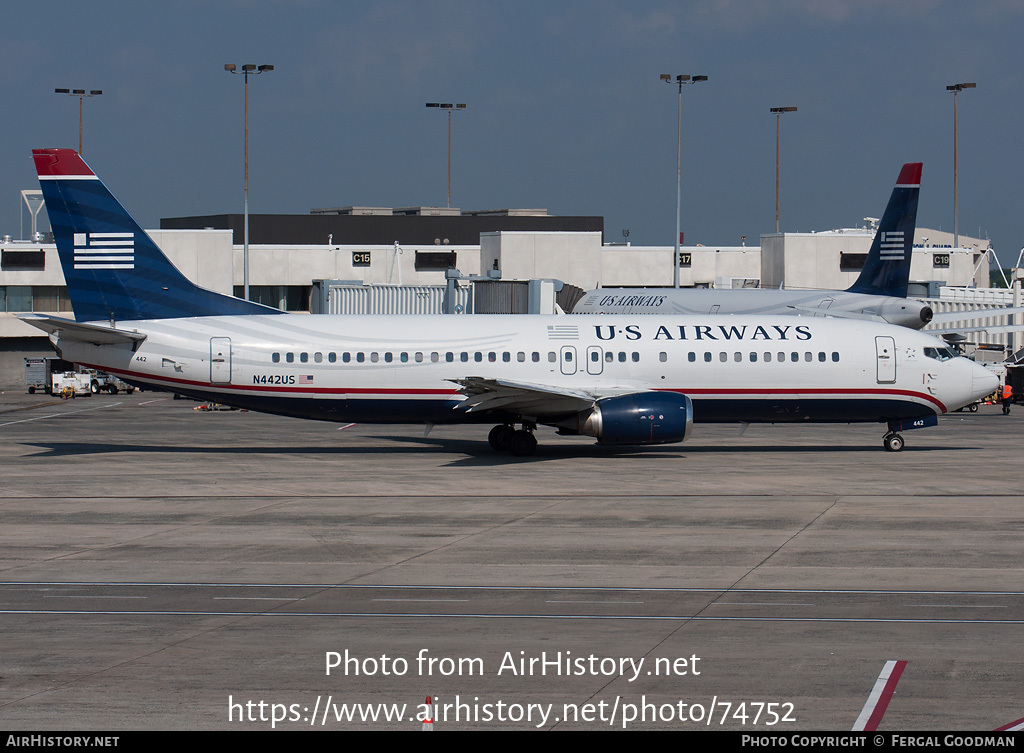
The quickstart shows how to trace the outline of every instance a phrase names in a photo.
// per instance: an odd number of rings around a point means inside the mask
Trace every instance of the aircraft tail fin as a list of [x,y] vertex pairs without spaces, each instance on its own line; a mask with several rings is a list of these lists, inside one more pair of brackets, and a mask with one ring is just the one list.
[[857,280],[848,292],[901,297],[907,296],[921,177],[922,163],[905,163],[902,168],[872,244],[863,269]]
[[73,149],[33,149],[33,156],[76,321],[113,321],[249,314],[279,314],[278,310],[201,288],[183,276]]

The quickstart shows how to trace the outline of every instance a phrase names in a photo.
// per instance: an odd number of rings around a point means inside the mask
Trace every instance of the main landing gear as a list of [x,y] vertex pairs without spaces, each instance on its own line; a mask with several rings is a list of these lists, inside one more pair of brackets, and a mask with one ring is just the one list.
[[883,445],[887,451],[894,452],[898,452],[902,450],[905,444],[904,438],[898,433],[891,431],[883,435]]
[[533,434],[536,424],[523,423],[523,429],[517,430],[510,424],[503,424],[495,426],[488,435],[488,440],[493,449],[499,451],[510,451],[514,456],[524,457],[533,455],[537,447],[537,441]]

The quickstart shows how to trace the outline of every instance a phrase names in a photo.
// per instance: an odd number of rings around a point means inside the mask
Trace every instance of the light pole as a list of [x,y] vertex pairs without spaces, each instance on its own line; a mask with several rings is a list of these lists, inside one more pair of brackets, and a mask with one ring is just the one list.
[[976,83],[960,83],[946,86],[947,91],[953,92],[954,98],[954,248],[959,247],[958,232],[958,150],[957,143],[958,139],[957,132],[957,96],[960,91],[967,89],[976,88]]
[[241,74],[244,78],[244,197],[244,235],[243,258],[243,277],[244,299],[249,301],[249,232],[248,209],[249,173],[248,166],[248,79],[249,75],[257,75],[274,70],[274,65],[266,65],[244,64],[241,71],[236,70],[235,64],[225,64],[224,69],[231,74]]
[[427,108],[438,108],[442,110],[446,110],[448,114],[448,184],[447,207],[451,207],[451,122],[452,111],[464,110],[467,106],[465,103],[456,104],[448,103],[424,103]]
[[693,84],[708,80],[708,76],[702,75],[691,76],[683,74],[673,77],[669,74],[661,74],[659,79],[670,84],[674,83],[678,84],[678,135],[677,158],[677,198],[676,217],[675,250],[673,268],[673,288],[679,288],[679,262],[681,239],[681,155],[682,129],[681,125],[682,105],[682,91],[683,84]]
[[83,130],[84,98],[102,95],[102,90],[91,90],[87,93],[85,89],[79,89],[55,88],[55,93],[78,97],[80,101],[79,124],[79,153],[81,156],[83,149]]
[[779,201],[780,153],[780,126],[781,114],[787,112],[793,112],[797,111],[798,107],[773,107],[769,110],[777,116],[776,149],[776,204],[775,233],[779,234]]

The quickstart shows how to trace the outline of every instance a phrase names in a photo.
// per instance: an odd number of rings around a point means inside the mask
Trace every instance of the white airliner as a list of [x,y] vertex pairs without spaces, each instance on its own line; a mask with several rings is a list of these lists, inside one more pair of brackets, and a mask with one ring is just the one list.
[[955,354],[940,341],[916,331],[873,322],[753,316],[337,316],[290,314],[199,288],[183,277],[72,149],[35,150],[34,156],[76,320],[25,314],[21,318],[45,331],[63,358],[113,372],[133,384],[271,413],[332,421],[374,423],[496,423],[488,438],[493,447],[523,456],[534,453],[536,425],[549,425],[561,433],[595,437],[600,444],[637,445],[680,442],[690,434],[693,422],[880,422],[888,426],[883,445],[894,452],[904,446],[899,431],[935,425],[939,414],[959,408],[992,391],[999,380],[987,370]]
[[588,291],[574,306],[573,313],[664,314],[730,314],[763,315],[778,314],[860,319],[886,322],[916,329],[922,328],[933,319],[933,311],[926,303],[907,298],[922,167],[922,163],[906,163],[902,168],[857,281],[848,290],[744,289],[605,288]]

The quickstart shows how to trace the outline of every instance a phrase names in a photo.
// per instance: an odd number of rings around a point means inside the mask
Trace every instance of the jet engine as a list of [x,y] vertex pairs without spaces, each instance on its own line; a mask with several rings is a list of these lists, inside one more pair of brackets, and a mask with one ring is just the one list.
[[693,412],[691,400],[685,395],[673,392],[648,391],[601,399],[587,412],[581,413],[570,426],[569,422],[559,423],[563,432],[596,437],[599,444],[612,445],[635,445],[658,444],[681,442],[689,435],[692,426]]
[[864,307],[864,312],[875,314],[889,323],[914,329],[921,329],[933,319],[933,310],[925,303],[913,299],[885,298],[876,305]]

